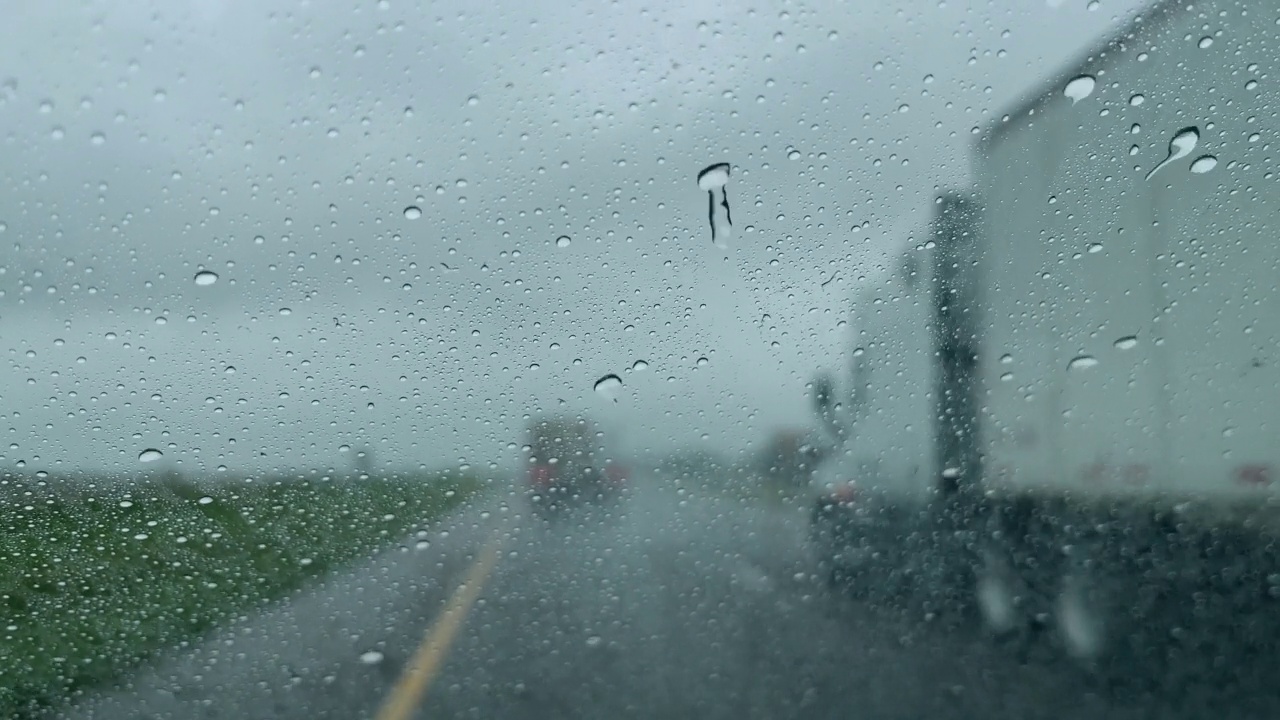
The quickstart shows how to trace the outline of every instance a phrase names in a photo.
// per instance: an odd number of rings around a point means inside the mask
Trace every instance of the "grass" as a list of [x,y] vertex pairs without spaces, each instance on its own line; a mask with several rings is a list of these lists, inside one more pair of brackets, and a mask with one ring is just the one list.
[[121,484],[97,491],[84,477],[72,480],[0,478],[0,718],[35,716],[62,698],[117,677],[156,652],[198,638],[220,622],[287,595],[313,580],[395,541],[457,505],[481,486],[478,480],[466,475],[442,473],[428,476],[336,480],[309,478],[266,480],[201,487],[173,478]]

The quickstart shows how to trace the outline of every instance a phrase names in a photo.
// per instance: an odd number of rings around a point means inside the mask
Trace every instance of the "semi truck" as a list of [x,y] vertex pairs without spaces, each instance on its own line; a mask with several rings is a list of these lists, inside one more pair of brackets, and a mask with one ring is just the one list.
[[537,513],[549,515],[583,503],[598,503],[615,499],[621,494],[628,478],[624,467],[609,456],[595,427],[587,418],[575,415],[537,418],[528,425],[528,492],[531,503]]
[[1280,596],[1280,207],[1272,130],[1280,93],[1269,79],[1280,73],[1280,6],[1266,2],[1160,2],[984,132],[976,146],[975,192],[939,196],[928,241],[904,250],[896,269],[854,298],[852,367],[843,392],[822,381],[814,398],[837,448],[817,474],[821,491],[813,507],[814,537],[834,580],[854,585],[923,587],[977,614],[993,637],[1016,637],[1098,666],[1159,672],[1178,657],[1275,658]]

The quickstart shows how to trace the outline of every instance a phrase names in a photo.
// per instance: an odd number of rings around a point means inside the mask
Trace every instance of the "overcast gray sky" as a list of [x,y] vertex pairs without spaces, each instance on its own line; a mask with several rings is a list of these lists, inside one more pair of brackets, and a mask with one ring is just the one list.
[[[809,422],[803,386],[815,369],[841,367],[849,299],[894,253],[917,242],[936,189],[965,185],[972,134],[1117,27],[1140,3],[1024,0],[772,4],[729,1],[595,2],[362,3],[341,12],[334,3],[209,0],[59,3],[16,0],[0,33],[0,173],[0,468],[133,470],[146,447],[165,452],[158,464],[192,473],[351,466],[347,448],[371,446],[378,461],[392,464],[515,463],[526,413],[586,409],[634,450],[694,445],[740,450],[775,428]],[[733,164],[728,190],[735,232],[728,252],[712,246],[697,171],[714,161]],[[624,386],[610,398],[592,391],[597,378],[620,375]],[[193,280],[204,269],[219,277],[207,286]]]

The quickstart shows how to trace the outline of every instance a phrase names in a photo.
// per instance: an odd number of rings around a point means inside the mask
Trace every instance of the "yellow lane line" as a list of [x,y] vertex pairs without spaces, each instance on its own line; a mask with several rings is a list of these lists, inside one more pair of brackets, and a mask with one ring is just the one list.
[[441,614],[427,631],[423,641],[377,714],[376,720],[408,720],[419,705],[425,692],[439,673],[449,649],[467,615],[497,562],[500,542],[496,537],[485,546]]

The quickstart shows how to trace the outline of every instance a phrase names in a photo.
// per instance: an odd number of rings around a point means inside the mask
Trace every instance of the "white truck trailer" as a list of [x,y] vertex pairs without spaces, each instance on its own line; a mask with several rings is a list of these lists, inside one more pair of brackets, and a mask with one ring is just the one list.
[[[976,160],[979,206],[959,197],[941,198],[930,265],[932,302],[911,301],[897,317],[859,302],[854,324],[871,370],[864,397],[848,397],[855,416],[843,455],[822,472],[879,488],[895,504],[918,509],[935,554],[972,568],[961,575],[989,627],[998,633],[1050,638],[1058,649],[1093,662],[1155,665],[1176,655],[1274,652],[1280,607],[1280,179],[1275,168],[1275,118],[1280,109],[1280,5],[1257,0],[1160,3],[981,136]],[[933,438],[916,456],[933,480],[862,473],[863,459],[912,455],[902,443],[923,425]],[[931,397],[880,409],[901,386],[918,388]],[[899,295],[892,278],[868,297]],[[911,336],[928,338],[931,350],[921,353]],[[878,428],[877,415],[908,432]],[[928,416],[906,422],[894,414],[923,412]]]

